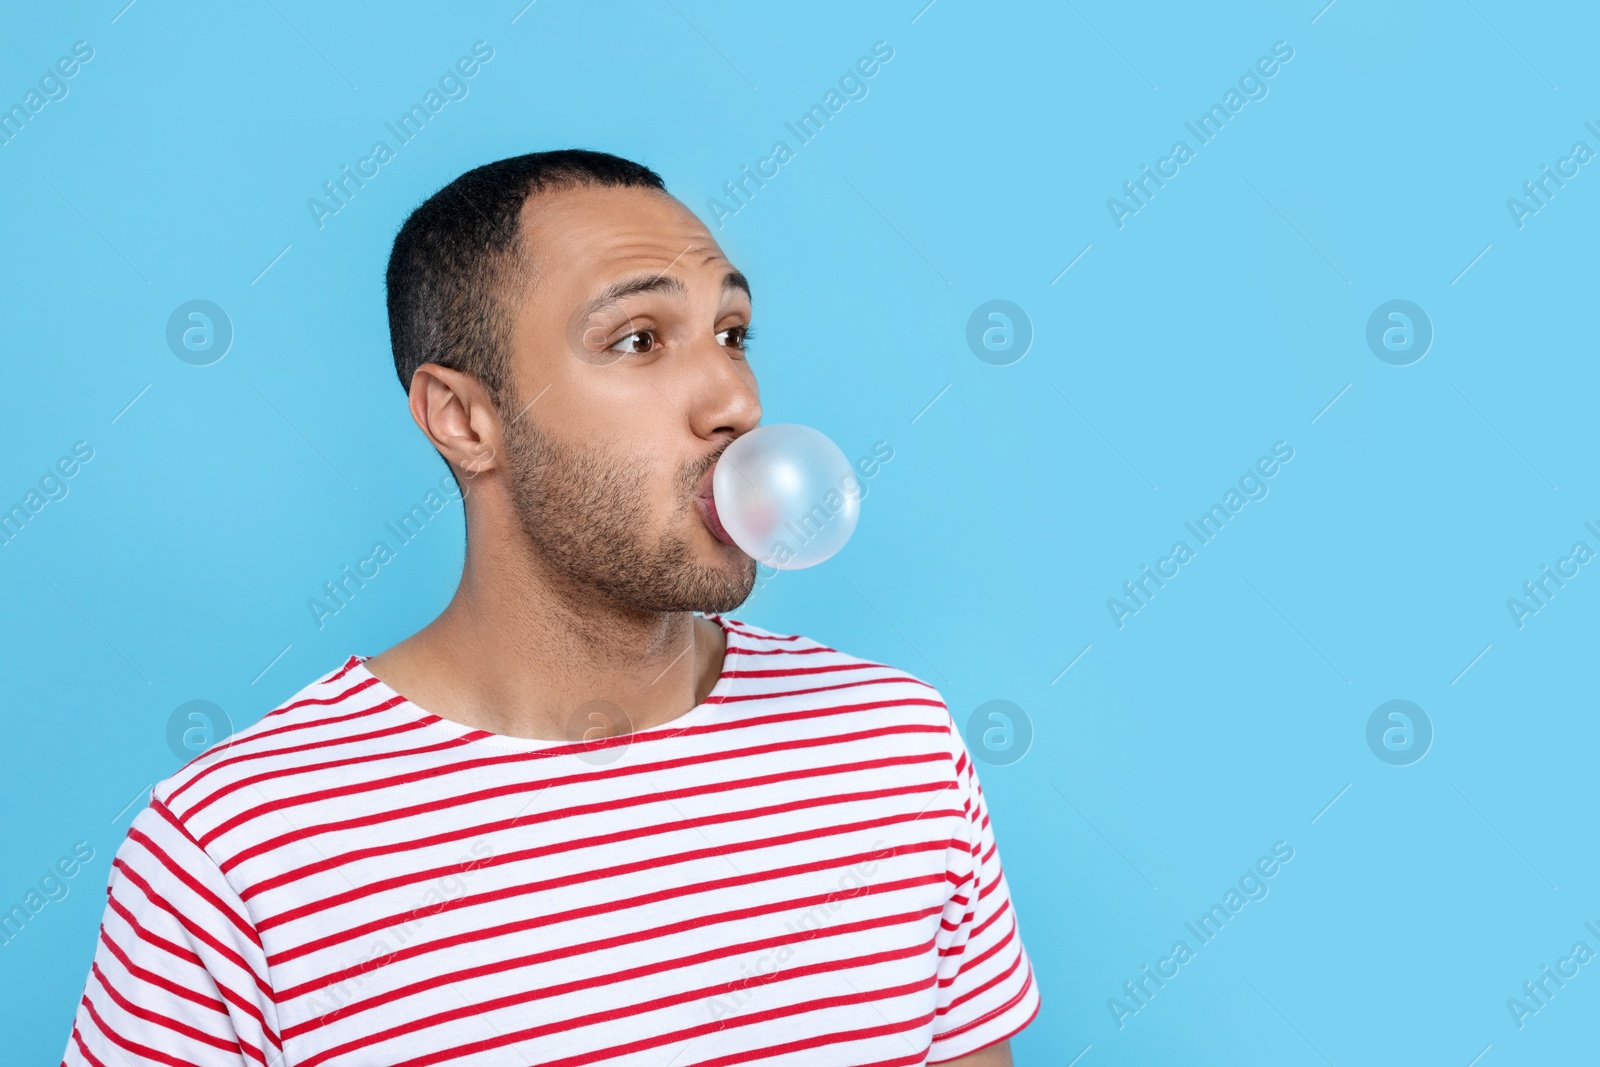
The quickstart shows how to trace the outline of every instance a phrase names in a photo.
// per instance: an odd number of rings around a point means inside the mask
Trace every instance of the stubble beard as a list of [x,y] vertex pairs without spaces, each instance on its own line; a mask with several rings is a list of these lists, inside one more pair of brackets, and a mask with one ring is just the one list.
[[[729,612],[744,602],[752,591],[757,574],[757,561],[740,552],[739,563],[713,567],[698,562],[688,537],[669,531],[652,540],[647,464],[609,451],[571,448],[553,441],[529,421],[509,421],[504,434],[509,486],[522,531],[546,565],[578,585],[587,586],[631,609],[659,612]],[[705,472],[703,467],[680,475],[675,494],[684,503],[673,517],[674,528],[683,529],[685,515],[698,522],[692,493]]]

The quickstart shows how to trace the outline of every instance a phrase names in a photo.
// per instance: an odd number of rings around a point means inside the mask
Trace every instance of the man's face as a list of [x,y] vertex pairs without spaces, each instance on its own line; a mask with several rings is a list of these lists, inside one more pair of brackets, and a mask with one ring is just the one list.
[[748,597],[756,576],[756,561],[711,533],[696,500],[714,463],[731,440],[760,424],[758,389],[742,345],[753,312],[743,281],[699,220],[677,201],[657,191],[628,188],[576,188],[532,196],[521,218],[525,255],[514,267],[528,288],[514,311],[505,423],[507,484],[525,536],[555,571],[633,608],[652,611],[730,611]]

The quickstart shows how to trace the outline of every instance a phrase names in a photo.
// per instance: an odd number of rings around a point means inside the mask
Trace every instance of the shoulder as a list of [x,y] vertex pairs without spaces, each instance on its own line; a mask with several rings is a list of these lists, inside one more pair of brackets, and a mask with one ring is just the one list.
[[912,687],[922,697],[935,700],[943,707],[942,696],[934,686],[916,675],[895,666],[856,656],[804,635],[778,632],[737,618],[722,616],[729,635],[727,653],[739,659],[730,668],[747,674],[752,671],[781,672],[787,676],[839,674],[852,677],[867,676],[879,681]]
[[361,658],[353,655],[299,689],[252,724],[222,738],[152,788],[151,800],[181,814],[218,787],[232,784],[268,765],[282,769],[284,758],[314,758],[317,750],[370,728],[372,717],[403,702],[383,689],[377,678],[364,670]]
[[850,654],[808,636],[774,631],[734,617],[722,616],[729,635],[724,671],[741,681],[744,692],[780,699],[825,695],[829,699],[847,702],[865,712],[913,720],[951,735],[950,744],[955,744],[955,728],[944,697],[937,687],[917,675],[896,666]]

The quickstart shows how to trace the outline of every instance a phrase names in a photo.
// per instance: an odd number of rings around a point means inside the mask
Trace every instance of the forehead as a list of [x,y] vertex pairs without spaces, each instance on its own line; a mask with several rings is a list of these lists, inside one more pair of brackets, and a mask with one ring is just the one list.
[[544,288],[576,293],[590,289],[597,281],[633,270],[652,268],[662,272],[671,265],[686,273],[709,267],[724,271],[729,262],[703,223],[686,207],[668,194],[647,188],[581,187],[544,192],[529,198],[521,212],[523,244]]

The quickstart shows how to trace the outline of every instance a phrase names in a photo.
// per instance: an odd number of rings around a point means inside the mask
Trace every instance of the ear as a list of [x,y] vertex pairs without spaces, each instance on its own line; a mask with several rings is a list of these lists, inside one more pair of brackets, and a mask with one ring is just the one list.
[[481,382],[463,372],[434,363],[424,363],[414,372],[409,393],[409,408],[414,421],[454,471],[468,478],[474,478],[488,471],[498,469],[498,459],[503,451],[503,428],[497,411]]

